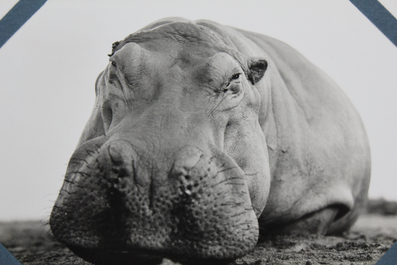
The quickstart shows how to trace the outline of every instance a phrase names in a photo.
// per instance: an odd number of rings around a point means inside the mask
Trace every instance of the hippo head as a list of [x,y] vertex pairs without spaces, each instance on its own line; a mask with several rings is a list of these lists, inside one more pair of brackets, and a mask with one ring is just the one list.
[[263,112],[261,98],[255,84],[263,78],[268,63],[263,59],[248,57],[238,52],[236,48],[206,27],[194,24],[177,22],[138,32],[115,44],[107,67],[99,76],[96,82],[96,103],[76,150],[70,160],[64,182],[50,218],[51,229],[56,238],[78,255],[96,264],[157,264],[164,257],[190,264],[200,261],[219,264],[243,255],[252,249],[257,242],[259,231],[257,219],[265,206],[270,186],[269,162],[265,139],[259,120],[259,114]]

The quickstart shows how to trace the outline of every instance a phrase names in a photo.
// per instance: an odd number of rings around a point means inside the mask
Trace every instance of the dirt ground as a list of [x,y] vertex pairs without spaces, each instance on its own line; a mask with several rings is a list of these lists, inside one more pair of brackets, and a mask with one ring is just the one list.
[[[318,236],[302,237],[280,236],[274,237],[258,244],[256,248],[248,255],[230,264],[233,265],[298,264],[304,265],[325,264],[340,264],[359,265],[375,264],[397,240],[397,210],[393,208],[397,203],[391,205],[393,207],[386,207],[384,211],[380,211],[379,205],[375,205],[371,211],[371,202],[369,208],[369,213],[363,214],[349,232],[342,237]],[[90,263],[84,261],[76,256],[55,240],[49,231],[49,226],[39,221],[28,221],[24,222],[0,222],[0,241],[23,265],[45,265],[66,264],[89,265]],[[164,259],[161,265],[177,265],[169,260]]]

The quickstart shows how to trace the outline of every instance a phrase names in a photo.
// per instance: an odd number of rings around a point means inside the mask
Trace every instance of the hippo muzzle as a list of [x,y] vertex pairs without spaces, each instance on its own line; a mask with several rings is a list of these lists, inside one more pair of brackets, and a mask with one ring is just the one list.
[[208,153],[195,146],[184,146],[173,153],[170,159],[164,157],[148,158],[147,150],[140,149],[129,141],[101,137],[92,140],[80,147],[71,158],[61,192],[52,212],[50,223],[53,233],[73,251],[90,261],[97,262],[106,260],[106,255],[113,262],[116,255],[120,260],[141,257],[143,265],[150,261],[144,257],[169,256],[175,258],[198,257],[204,259],[231,259],[242,255],[248,251],[256,244],[258,236],[258,225],[257,218],[253,210],[243,172],[233,159],[221,152],[215,153]]

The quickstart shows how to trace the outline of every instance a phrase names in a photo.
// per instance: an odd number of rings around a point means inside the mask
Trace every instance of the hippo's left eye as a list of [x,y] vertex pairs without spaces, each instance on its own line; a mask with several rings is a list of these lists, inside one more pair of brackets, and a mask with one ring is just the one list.
[[238,79],[240,77],[241,73],[237,73],[233,75],[230,80],[232,81]]
[[232,82],[238,80],[241,74],[242,73],[236,73],[232,75],[229,80],[226,86],[227,87],[229,87]]
[[241,86],[238,84],[240,84],[239,79],[241,75],[241,73],[236,73],[231,76],[227,84],[226,83],[226,87],[224,87],[223,92],[226,93],[238,94],[241,90]]
[[241,74],[242,73],[236,73],[232,75],[229,79],[226,85],[226,87],[228,87],[233,83],[231,82],[236,81],[240,78]]

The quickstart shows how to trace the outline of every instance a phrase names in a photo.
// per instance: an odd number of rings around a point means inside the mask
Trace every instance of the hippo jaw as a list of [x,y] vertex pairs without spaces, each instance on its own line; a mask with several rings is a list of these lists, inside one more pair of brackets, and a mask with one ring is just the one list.
[[[265,206],[270,186],[270,177],[265,139],[258,121],[260,98],[254,84],[262,78],[267,66],[266,61],[244,58],[235,51],[219,51],[214,48],[198,51],[196,46],[187,51],[191,45],[182,46],[171,38],[169,45],[156,45],[156,39],[147,43],[122,43],[113,54],[106,70],[100,74],[96,84],[97,102],[92,115],[83,133],[79,144],[69,163],[64,183],[51,215],[50,224],[55,237],[84,259],[100,264],[119,259],[120,264],[128,264],[137,259],[137,264],[158,263],[161,256],[193,264],[199,259],[218,264],[222,260],[226,262],[246,254],[256,245],[259,232],[257,219]],[[170,27],[185,27],[185,24],[172,23]],[[169,32],[182,32],[180,28]],[[153,30],[161,31],[161,27]]]

